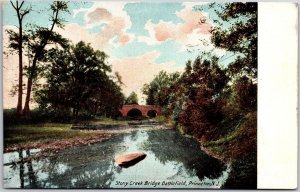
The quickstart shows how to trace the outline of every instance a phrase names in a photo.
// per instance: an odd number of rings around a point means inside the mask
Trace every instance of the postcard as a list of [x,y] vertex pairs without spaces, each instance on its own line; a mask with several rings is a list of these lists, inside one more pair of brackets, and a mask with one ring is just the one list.
[[[3,178],[2,182],[5,189],[200,189],[238,189],[279,188],[292,189],[297,187],[297,97],[297,4],[290,3],[224,2],[206,2],[86,1],[32,1],[13,0],[2,2],[3,18],[2,30],[3,38],[3,77]],[[278,112],[283,112],[291,119],[278,115],[275,119],[270,116],[278,102]],[[291,122],[285,130],[274,128],[280,120]],[[279,143],[272,151],[268,142],[270,137]],[[281,89],[273,98],[268,90]],[[272,17],[277,23],[271,32],[269,27],[272,22]],[[275,99],[289,96],[285,104]],[[279,58],[282,52],[285,57],[284,64]],[[285,169],[288,176],[278,176]],[[278,157],[270,162],[267,158]],[[275,56],[269,59],[268,55]]]

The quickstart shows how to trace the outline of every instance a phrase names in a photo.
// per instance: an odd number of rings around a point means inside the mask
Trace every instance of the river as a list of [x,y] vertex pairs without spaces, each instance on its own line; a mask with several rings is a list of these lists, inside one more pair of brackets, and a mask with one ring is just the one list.
[[[65,149],[50,157],[14,164],[8,164],[4,166],[4,187],[7,188],[220,188],[225,182],[228,177],[230,170],[230,166],[208,155],[200,149],[199,143],[195,139],[184,137],[176,131],[171,129],[153,129],[154,125],[149,125],[146,129],[144,124],[143,126],[136,126],[132,131],[120,134],[106,142],[74,147]],[[134,152],[143,152],[148,156],[135,165],[127,168],[121,168],[114,163],[114,157],[118,155],[127,154]],[[4,153],[4,163],[9,163],[18,160],[19,156],[18,152]],[[38,148],[21,152],[24,158],[39,152]]]

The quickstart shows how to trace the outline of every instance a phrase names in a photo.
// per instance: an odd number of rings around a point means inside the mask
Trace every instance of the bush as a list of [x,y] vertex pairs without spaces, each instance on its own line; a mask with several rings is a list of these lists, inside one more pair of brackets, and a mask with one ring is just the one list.
[[65,111],[55,111],[57,112],[51,111],[45,111],[38,108],[31,110],[30,115],[29,117],[19,116],[17,115],[16,110],[15,108],[11,109],[4,109],[3,113],[4,127],[17,125],[24,124],[34,124],[52,122],[64,123],[69,122],[72,120],[70,113],[69,113]]

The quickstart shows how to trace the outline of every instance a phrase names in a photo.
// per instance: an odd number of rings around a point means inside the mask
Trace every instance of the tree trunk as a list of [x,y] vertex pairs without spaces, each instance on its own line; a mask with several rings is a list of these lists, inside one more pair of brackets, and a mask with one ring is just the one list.
[[18,117],[22,115],[22,105],[23,87],[23,72],[22,49],[23,38],[22,33],[22,22],[19,18],[19,77],[18,94],[17,112]]
[[[36,75],[36,66],[38,59],[41,55],[43,50],[47,44],[49,39],[49,35],[48,37],[45,37],[41,42],[39,47],[38,47],[33,60],[32,65],[30,69],[29,75],[28,77],[27,90],[25,103],[23,111],[23,114],[28,117],[29,115],[30,117],[30,109],[29,105],[30,101],[32,87],[33,81]],[[57,9],[55,13],[55,18],[49,31],[51,33],[49,33],[50,35],[53,31],[54,27],[57,22],[58,14],[59,11]]]
[[27,91],[25,103],[23,111],[23,114],[28,117],[29,115],[30,117],[30,109],[29,105],[30,103],[30,99],[32,87],[33,81],[32,83],[32,78],[28,78],[27,89]]
[[10,2],[12,6],[15,10],[17,14],[19,27],[18,47],[19,65],[19,71],[18,90],[18,94],[17,111],[17,115],[20,116],[22,115],[22,105],[23,87],[23,62],[22,58],[23,52],[22,54],[23,42],[23,37],[22,24],[22,20],[25,15],[29,13],[29,10],[23,10],[23,12],[20,12],[24,2],[23,0],[21,4],[20,5],[18,1],[17,0],[15,6],[11,0]]
[[30,102],[31,92],[34,78],[36,70],[36,66],[38,55],[37,57],[38,53],[37,53],[34,58],[30,70],[27,83],[27,89],[25,103],[23,111],[23,115],[27,117],[31,116],[30,115],[30,105],[29,107]]

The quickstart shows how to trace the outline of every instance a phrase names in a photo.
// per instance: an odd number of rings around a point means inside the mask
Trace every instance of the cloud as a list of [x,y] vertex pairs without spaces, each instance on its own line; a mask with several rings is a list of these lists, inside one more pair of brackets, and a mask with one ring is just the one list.
[[153,52],[147,53],[143,55],[135,57],[130,57],[119,59],[114,59],[110,61],[112,68],[113,72],[118,72],[122,76],[122,80],[125,85],[123,87],[123,93],[128,96],[132,91],[136,92],[139,98],[140,104],[145,102],[141,102],[143,97],[141,90],[144,84],[149,82],[162,70],[169,72],[183,71],[183,67],[179,67],[175,66],[175,62],[168,62],[159,64],[155,64],[155,60],[160,56],[160,52],[154,51]]
[[[73,10],[73,17],[76,17],[77,13],[84,12],[84,18],[85,24],[82,26],[78,24],[73,23],[67,24],[64,30],[58,29],[56,30],[66,37],[76,42],[83,40],[92,44],[93,48],[102,49],[109,47],[117,47],[123,45],[132,41],[135,36],[126,32],[126,30],[130,28],[132,24],[130,18],[127,13],[124,9],[126,3],[120,2],[95,2],[91,8],[82,8]],[[89,32],[89,30],[100,26],[104,26],[96,32]]]
[[138,39],[145,42],[149,44],[155,44],[163,42],[172,39],[174,39],[183,44],[187,44],[187,36],[195,31],[199,35],[205,35],[209,34],[212,26],[209,22],[201,22],[202,18],[206,18],[208,13],[197,11],[193,11],[192,6],[187,4],[186,7],[176,14],[178,18],[182,19],[182,23],[178,23],[176,24],[171,22],[167,22],[160,20],[160,22],[156,24],[149,20],[146,22],[145,29],[149,31],[150,36],[142,36]]
[[104,49],[109,50],[109,49],[118,47],[118,46],[126,44],[132,41],[133,37],[134,38],[132,34],[123,33],[121,29],[124,25],[124,23],[122,19],[115,19],[110,27],[106,26],[105,26],[101,32],[96,33],[90,32],[86,28],[75,23],[68,24],[63,28],[65,29],[55,28],[56,32],[60,33],[63,37],[70,39],[73,43],[78,43],[79,41],[83,41],[87,43],[90,43],[93,48],[95,49],[104,50]]
[[149,19],[145,25],[145,29],[149,32],[149,36],[141,36],[137,37],[139,42],[144,42],[149,45],[161,44],[162,43],[169,40],[175,40],[182,45],[181,51],[192,50],[199,50],[208,52],[212,52],[219,56],[225,55],[225,50],[217,49],[210,43],[210,39],[211,35],[210,31],[214,25],[207,19],[209,14],[205,12],[197,11],[193,10],[193,6],[200,4],[196,3],[188,2],[190,3],[183,3],[184,8],[175,14],[182,20],[182,23],[178,23],[168,22],[160,20],[158,23],[154,23]]
[[186,8],[193,9],[194,6],[197,6],[209,4],[209,2],[183,2],[182,5]]
[[87,24],[95,23],[96,22],[100,20],[101,19],[109,21],[112,19],[112,15],[107,9],[101,8],[97,8],[93,11],[88,13],[87,15],[88,19]]

